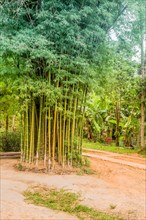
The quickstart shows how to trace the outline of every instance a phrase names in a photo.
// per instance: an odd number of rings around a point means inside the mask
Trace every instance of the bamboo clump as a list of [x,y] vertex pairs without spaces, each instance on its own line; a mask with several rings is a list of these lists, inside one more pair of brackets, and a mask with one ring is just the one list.
[[72,165],[75,163],[81,163],[81,152],[83,119],[85,110],[84,106],[85,102],[86,87],[83,82],[79,80],[79,79],[76,75],[72,76],[65,76],[60,78],[56,75],[49,73],[47,79],[43,79],[43,84],[45,81],[45,88],[42,87],[38,93],[35,92],[28,89],[29,99],[25,103],[21,118],[22,122],[21,149],[21,161],[35,164],[36,168],[39,168],[39,161],[44,161],[44,166],[46,169],[48,171],[55,168],[55,164],[58,163],[63,167],[66,165]]

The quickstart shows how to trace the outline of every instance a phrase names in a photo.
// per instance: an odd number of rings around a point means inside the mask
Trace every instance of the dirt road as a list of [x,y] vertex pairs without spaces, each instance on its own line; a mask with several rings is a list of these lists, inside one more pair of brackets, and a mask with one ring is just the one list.
[[[76,219],[75,217],[61,212],[56,212],[46,208],[32,205],[25,202],[23,195],[23,191],[33,184],[44,184],[48,186],[54,186],[58,188],[64,188],[74,192],[80,192],[83,199],[82,203],[108,213],[120,214],[125,220],[145,220],[146,211],[145,208],[145,192],[145,170],[130,166],[105,160],[98,158],[91,158],[91,167],[96,170],[96,174],[92,176],[88,175],[81,176],[77,175],[51,175],[17,171],[12,166],[18,161],[5,159],[1,160],[0,168],[1,180],[1,220],[53,220]],[[141,164],[137,161],[136,163]]]
[[121,154],[104,151],[102,151],[91,149],[83,148],[83,156],[87,156],[93,158],[100,159],[105,161],[109,161],[113,163],[117,163],[123,165],[131,166],[132,167],[146,170],[146,158],[140,157],[140,156],[136,154],[132,156],[130,155]]

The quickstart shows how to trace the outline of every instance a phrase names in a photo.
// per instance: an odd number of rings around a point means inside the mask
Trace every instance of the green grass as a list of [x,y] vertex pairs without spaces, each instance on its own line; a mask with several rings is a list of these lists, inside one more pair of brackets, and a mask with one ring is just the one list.
[[144,149],[139,151],[138,153],[144,157],[146,158],[146,146]]
[[77,175],[85,175],[83,174],[91,175],[95,174],[95,171],[89,167],[81,167],[79,171],[77,171]]
[[49,189],[45,187],[39,186],[29,189],[23,193],[26,198],[26,200],[33,204],[42,206],[56,210],[66,212],[71,214],[77,217],[81,220],[91,219],[94,220],[121,220],[121,218],[119,217],[112,216],[102,212],[97,211],[97,210],[84,205],[80,204],[81,198],[79,194],[74,193],[66,191],[63,189],[58,190],[54,188]]
[[138,153],[139,150],[137,149],[131,149],[124,147],[118,147],[113,144],[108,145],[102,144],[98,142],[94,143],[84,139],[83,142],[83,143],[82,147],[85,148],[89,148],[99,150],[107,151],[115,153],[128,154]]

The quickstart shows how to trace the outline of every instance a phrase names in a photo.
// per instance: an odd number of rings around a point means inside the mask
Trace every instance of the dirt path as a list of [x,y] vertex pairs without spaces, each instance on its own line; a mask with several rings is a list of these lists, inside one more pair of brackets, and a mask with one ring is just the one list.
[[[1,220],[53,220],[77,219],[75,217],[61,212],[56,212],[49,209],[28,204],[24,201],[23,192],[28,186],[35,184],[44,184],[48,186],[54,186],[60,188],[64,188],[74,192],[80,192],[83,199],[83,203],[87,205],[109,213],[119,214],[123,216],[123,219],[130,220],[145,220],[145,183],[145,172],[144,170],[107,161],[102,160],[98,158],[93,158],[91,161],[91,167],[96,170],[96,174],[94,176],[62,175],[51,175],[17,171],[12,167],[16,162],[16,160],[5,159],[1,160],[0,168],[1,180]],[[110,207],[116,207],[113,209]]]
[[139,157],[138,155],[132,156],[130,156],[122,154],[114,153],[110,152],[100,151],[92,149],[88,149],[84,148],[83,156],[87,156],[93,158],[100,159],[105,161],[109,161],[114,163],[118,163],[122,165],[132,166],[130,167],[132,167],[146,170],[146,158]]

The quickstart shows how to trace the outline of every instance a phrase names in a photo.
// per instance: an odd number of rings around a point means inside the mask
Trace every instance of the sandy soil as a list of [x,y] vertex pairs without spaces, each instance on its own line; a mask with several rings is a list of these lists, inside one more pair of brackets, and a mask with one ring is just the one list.
[[[0,168],[1,182],[1,200],[0,209],[1,213],[0,218],[2,220],[53,220],[77,219],[75,217],[65,213],[55,211],[42,207],[35,206],[26,202],[23,196],[23,191],[27,189],[30,186],[36,184],[43,184],[59,188],[63,188],[75,192],[79,192],[83,199],[82,203],[108,213],[120,215],[127,220],[145,220],[146,216],[146,189],[145,185],[146,181],[145,176],[145,170],[118,163],[113,163],[109,161],[105,161],[98,158],[90,158],[91,162],[91,167],[96,171],[96,175],[86,175],[82,176],[74,175],[52,175],[20,171],[16,171],[13,167],[17,160],[5,159],[1,160]],[[114,209],[110,208],[114,206]],[[137,159],[136,163],[138,163]]]

